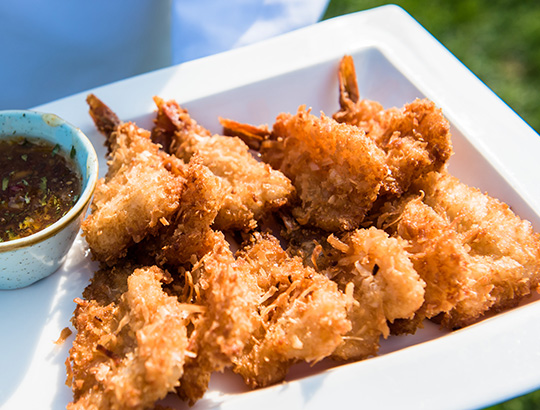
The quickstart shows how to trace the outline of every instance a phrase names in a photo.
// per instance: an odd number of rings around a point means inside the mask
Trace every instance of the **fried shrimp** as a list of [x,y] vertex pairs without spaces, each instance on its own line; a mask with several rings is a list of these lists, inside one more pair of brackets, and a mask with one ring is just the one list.
[[291,179],[296,189],[300,204],[293,209],[293,214],[300,224],[313,226],[329,231],[351,230],[358,227],[376,199],[388,170],[384,162],[384,152],[375,145],[359,128],[345,124],[341,124],[323,114],[320,118],[313,115],[304,107],[300,107],[295,115],[283,113],[279,115],[273,127],[271,139],[264,141],[261,147],[262,159],[281,171]]
[[477,273],[471,276],[467,289],[467,296],[460,300],[452,310],[443,316],[443,325],[452,328],[462,327],[473,322],[490,310],[496,311],[515,306],[523,297],[528,295],[537,288],[540,280],[540,236],[532,230],[531,224],[515,215],[507,205],[463,183],[448,173],[431,173],[417,183],[425,193],[424,202],[432,208],[452,225],[468,253],[471,270]]
[[346,56],[341,60],[339,73],[340,93],[340,111],[336,112],[333,117],[339,122],[351,124],[365,130],[366,135],[374,141],[385,153],[385,161],[390,171],[381,189],[381,194],[396,196],[402,195],[417,178],[432,171],[439,171],[444,168],[453,152],[451,140],[449,123],[434,103],[426,99],[418,99],[400,109],[392,108],[385,110],[379,103],[360,98],[355,72],[354,63],[351,56]]
[[192,405],[205,396],[212,374],[228,370],[239,375],[250,388],[262,388],[285,380],[292,365],[301,362],[363,360],[378,355],[382,341],[391,335],[413,333],[429,319],[450,330],[473,324],[491,313],[514,306],[540,287],[540,236],[503,203],[456,179],[446,168],[452,152],[449,123],[432,101],[416,99],[400,108],[385,109],[380,103],[360,98],[353,59],[346,55],[339,66],[339,111],[332,116],[314,115],[302,104],[295,113],[280,113],[273,124],[254,126],[219,117],[224,135],[213,134],[194,120],[176,101],[155,97],[157,112],[151,132],[121,119],[94,95],[87,96],[91,115],[107,146],[108,171],[96,188],[91,211],[81,227],[92,254],[101,264],[76,305],[72,321],[77,333],[66,364],[73,400],[67,409],[149,409],[170,392]]
[[256,325],[242,356],[235,361],[233,370],[242,376],[247,384],[252,387],[263,387],[283,380],[292,364],[298,361],[317,362],[330,355],[341,344],[343,335],[350,331],[351,325],[347,317],[347,307],[351,300],[339,290],[336,284],[323,275],[310,268],[304,267],[300,258],[288,256],[274,236],[257,234],[251,243],[237,255],[237,263],[247,267],[248,273],[246,280],[252,282],[253,291],[259,304],[255,316]]
[[74,391],[74,401],[68,405],[68,409],[151,409],[155,402],[177,387],[182,374],[188,340],[186,329],[190,312],[175,297],[167,296],[162,289],[163,271],[155,267],[134,270],[127,280],[127,290],[119,298],[118,302],[102,306],[94,300],[76,299],[77,307],[72,321],[78,332],[68,359],[68,383]]
[[412,318],[423,303],[425,284],[414,268],[402,239],[390,237],[382,230],[373,227],[368,229],[358,229],[339,238],[331,234],[327,240],[333,248],[322,257],[327,268],[322,272],[337,283],[340,289],[345,293],[351,293],[354,301],[347,312],[353,328],[344,338],[343,342],[332,355],[340,359],[362,359],[375,355],[378,350],[381,337],[388,338],[390,331],[388,325],[397,319]]
[[128,249],[132,244],[140,242],[146,235],[157,233],[162,220],[170,217],[178,209],[180,197],[186,181],[178,170],[179,164],[173,159],[164,157],[158,153],[158,147],[149,140],[149,133],[130,123],[124,123],[112,134],[117,134],[117,145],[112,153],[109,171],[106,177],[98,182],[91,207],[91,213],[82,225],[83,232],[95,259],[112,264],[118,259],[126,255]]
[[459,328],[476,322],[488,313],[514,306],[538,287],[540,279],[540,238],[532,229],[530,223],[519,218],[503,203],[461,182],[450,174],[433,172],[416,181],[414,189],[419,194],[406,198],[396,204],[391,212],[395,221],[388,230],[407,240],[409,244],[407,248],[416,269],[426,283],[425,301],[413,322],[399,321],[393,329],[397,333],[413,333],[424,318],[433,318],[449,329]]
[[415,332],[425,318],[432,318],[442,313],[451,311],[458,302],[465,297],[470,278],[479,273],[473,270],[469,263],[469,258],[459,236],[451,224],[423,202],[420,196],[412,196],[403,199],[399,204],[395,212],[400,221],[389,230],[395,232],[401,238],[405,239],[408,244],[406,248],[410,254],[413,265],[426,284],[423,306],[415,313],[415,317],[411,320],[399,320],[391,325],[392,332],[398,334]]
[[189,340],[189,350],[194,355],[186,361],[184,373],[179,390],[180,397],[193,403],[202,397],[207,388],[212,373],[232,366],[233,362],[242,355],[243,349],[253,331],[254,325],[254,312],[259,301],[256,294],[252,292],[252,281],[249,277],[246,267],[237,261],[230,249],[229,244],[221,233],[215,233],[214,246],[194,267],[191,273],[193,285],[193,301],[204,308],[204,312],[193,320],[194,328]]
[[193,156],[187,167],[185,188],[181,196],[180,204],[174,215],[166,220],[162,220],[162,227],[157,235],[149,237],[138,246],[138,251],[144,253],[146,258],[150,257],[160,266],[168,265],[177,267],[182,266],[190,270],[194,260],[198,260],[213,248],[214,244],[215,232],[212,227],[223,202],[221,194],[221,180],[212,173],[206,166],[202,165],[197,156]]
[[[150,132],[138,127],[132,122],[118,124],[108,137],[108,144],[111,150],[108,162],[109,166],[106,176],[98,181],[91,207],[91,215],[82,223],[82,230],[95,259],[111,264],[125,255],[130,246],[141,241],[145,236],[157,233],[162,221],[167,219],[177,210],[185,182],[183,175],[186,167],[180,160],[160,151],[159,146],[150,140]],[[110,116],[110,112],[102,108],[97,114],[94,110],[96,106],[102,107],[94,95],[90,111],[98,121],[102,121],[100,115],[104,112]]]
[[166,102],[155,96],[158,111],[154,133],[159,135],[162,140],[171,140],[168,151],[187,162],[195,155],[199,155],[202,163],[210,169],[221,181],[224,202],[216,218],[215,227],[223,230],[236,229],[248,231],[257,226],[257,222],[268,213],[286,204],[294,192],[291,181],[280,172],[273,169],[267,164],[257,161],[249,151],[249,147],[241,139],[212,134],[198,123],[182,108],[174,101]]

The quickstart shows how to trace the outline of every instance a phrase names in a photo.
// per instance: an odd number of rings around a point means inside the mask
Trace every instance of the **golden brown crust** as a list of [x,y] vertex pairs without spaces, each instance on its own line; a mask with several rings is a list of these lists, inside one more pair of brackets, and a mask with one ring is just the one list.
[[188,163],[193,155],[199,156],[201,163],[208,167],[220,180],[223,199],[223,204],[216,218],[215,227],[222,230],[238,229],[248,231],[256,227],[258,221],[268,213],[286,204],[294,193],[294,189],[289,179],[280,172],[273,169],[268,165],[256,160],[249,151],[249,147],[239,138],[220,135],[213,135],[193,119],[186,110],[182,108],[174,101],[164,101],[158,98],[156,102],[158,106],[158,125],[169,120],[169,124],[161,129],[173,128],[174,132],[170,137],[171,142],[168,150]]
[[155,234],[162,223],[178,209],[180,196],[184,186],[183,179],[173,176],[164,168],[157,168],[143,161],[134,164],[117,174],[107,182],[100,180],[96,188],[91,214],[84,222],[82,226],[83,232],[95,259],[111,264],[125,255],[130,246],[141,241],[147,235]]
[[406,250],[406,242],[400,238],[390,237],[382,230],[373,227],[368,229],[359,229],[338,238],[332,234],[328,239],[333,249],[322,257],[329,267],[323,272],[340,286],[344,293],[351,292],[354,303],[349,306],[348,315],[352,323],[352,329],[344,338],[343,342],[333,354],[335,358],[347,360],[352,359],[359,360],[375,355],[378,350],[381,337],[388,338],[389,332],[388,324],[398,319],[410,319],[423,304],[425,283],[415,270]]
[[443,325],[452,328],[461,327],[472,323],[489,310],[498,310],[514,306],[524,297],[528,295],[537,288],[540,280],[540,236],[534,232],[530,223],[517,217],[506,204],[462,183],[456,178],[447,173],[431,173],[418,184],[425,192],[425,202],[448,220],[459,236],[463,245],[468,251],[471,274],[467,290],[467,297],[457,303],[456,307],[444,316]]
[[179,160],[160,151],[160,147],[150,140],[150,133],[132,123],[120,123],[109,138],[111,149],[106,177],[98,181],[91,207],[91,213],[82,225],[83,233],[95,259],[111,264],[125,256],[130,246],[139,242],[147,236],[156,234],[163,222],[172,216],[179,206],[180,197],[185,185],[184,172],[185,165]]
[[[74,401],[68,408],[148,408],[170,391],[192,404],[204,396],[212,373],[229,369],[241,375],[249,387],[258,388],[282,381],[294,362],[315,363],[326,358],[357,361],[377,354],[381,339],[393,334],[414,333],[427,318],[451,329],[474,323],[490,313],[515,305],[540,285],[540,237],[506,205],[457,180],[445,168],[452,151],[448,123],[432,102],[418,99],[400,108],[385,109],[378,103],[360,98],[351,57],[344,57],[340,71],[340,111],[332,117],[313,115],[302,106],[296,114],[280,113],[272,129],[220,119],[228,136],[212,135],[175,102],[155,98],[158,110],[152,133],[131,123],[121,123],[111,110],[93,96],[88,99],[96,126],[107,136],[109,169],[96,192],[91,214],[82,227],[94,257],[102,262],[77,305],[72,322],[78,332],[66,364]],[[254,158],[242,138],[260,151],[263,163]],[[272,236],[282,224],[281,238]]]
[[294,208],[293,213],[296,219],[303,225],[310,225],[329,231],[351,230],[359,226],[376,199],[383,181],[389,171],[384,162],[384,153],[357,127],[339,123],[323,114],[320,118],[313,115],[302,106],[295,115],[281,113],[276,120],[272,132],[272,139],[264,142],[261,149],[262,159],[281,171],[291,179],[296,189],[300,204]]
[[[506,205],[474,188],[467,186],[449,174],[433,172],[415,182],[414,190],[418,193],[386,207],[389,215],[394,215],[385,222],[396,221],[386,225],[388,230],[407,240],[409,244],[407,248],[416,270],[426,283],[425,302],[412,321],[420,326],[422,318],[433,318],[442,325],[450,329],[460,328],[478,321],[488,313],[514,306],[536,289],[540,280],[540,238],[532,229],[530,223],[519,218]],[[415,330],[414,324],[401,321],[395,328],[398,333]]]
[[166,220],[166,226],[162,227],[157,235],[149,237],[138,248],[138,252],[142,252],[153,261],[161,266],[185,266],[188,270],[195,261],[201,258],[213,248],[215,235],[212,226],[223,203],[221,180],[217,177],[194,156],[188,166],[186,173],[186,185],[181,197],[179,206],[174,215]]
[[317,362],[330,355],[342,341],[342,336],[350,330],[350,323],[347,317],[348,298],[338,288],[336,284],[323,275],[310,268],[303,266],[300,258],[287,256],[276,238],[269,235],[255,235],[253,242],[238,255],[238,261],[247,267],[254,294],[259,302],[255,316],[255,327],[242,356],[234,362],[234,371],[242,376],[247,384],[252,387],[263,387],[283,380],[290,366],[297,361]]
[[68,360],[70,378],[68,382],[74,393],[74,402],[68,405],[68,409],[106,408],[111,409],[144,409],[151,408],[154,402],[174,390],[183,371],[183,366],[187,343],[186,325],[189,311],[185,310],[175,297],[168,296],[163,292],[160,281],[164,273],[159,269],[154,267],[135,270],[127,280],[127,290],[119,299],[118,303],[101,305],[95,301],[76,299],[77,305],[73,320],[73,324],[78,332]]
[[334,114],[333,118],[338,122],[354,125],[365,131],[366,135],[374,141],[385,153],[385,161],[389,169],[388,175],[381,189],[381,194],[393,197],[403,195],[416,179],[432,171],[439,171],[444,169],[453,152],[451,140],[449,123],[433,102],[426,99],[417,99],[409,104],[405,104],[401,109],[391,108],[386,110],[377,102],[360,98],[354,72],[354,62],[350,56],[345,56],[340,63],[339,77],[340,83],[340,110]]
[[245,268],[235,260],[228,243],[221,233],[215,233],[214,246],[195,266],[190,274],[193,282],[193,301],[204,308],[203,314],[195,318],[193,331],[189,340],[189,351],[194,353],[186,362],[179,392],[181,398],[193,403],[202,397],[207,388],[211,373],[221,371],[230,366],[242,353],[245,345],[249,339],[254,327],[253,316],[258,300],[251,290],[251,284]]

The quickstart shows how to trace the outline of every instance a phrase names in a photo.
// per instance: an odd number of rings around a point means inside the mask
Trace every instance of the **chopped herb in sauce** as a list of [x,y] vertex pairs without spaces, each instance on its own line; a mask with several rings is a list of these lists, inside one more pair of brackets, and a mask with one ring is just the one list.
[[75,154],[74,147],[69,154],[63,152],[58,144],[55,145],[42,140],[19,137],[13,137],[5,140],[0,140],[0,178],[1,182],[0,199],[0,242],[26,237],[43,229],[55,222],[68,212],[78,199],[81,192],[81,178],[76,166],[71,159]]

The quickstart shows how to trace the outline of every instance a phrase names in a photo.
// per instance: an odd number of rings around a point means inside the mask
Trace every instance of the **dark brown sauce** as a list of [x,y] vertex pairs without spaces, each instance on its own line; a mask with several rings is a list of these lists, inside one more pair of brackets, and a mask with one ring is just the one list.
[[57,221],[71,209],[81,194],[81,178],[73,159],[75,152],[74,148],[68,153],[63,152],[58,145],[39,139],[19,137],[0,140],[0,242],[17,239],[31,235],[47,227]]

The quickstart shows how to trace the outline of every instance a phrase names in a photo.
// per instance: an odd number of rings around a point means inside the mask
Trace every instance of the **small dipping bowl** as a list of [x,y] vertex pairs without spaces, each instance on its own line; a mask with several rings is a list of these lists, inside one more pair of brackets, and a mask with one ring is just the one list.
[[78,233],[92,197],[98,177],[98,160],[95,150],[88,138],[77,128],[53,114],[22,110],[0,111],[0,140],[7,139],[20,136],[45,140],[60,147],[66,153],[75,153],[73,159],[78,166],[81,177],[81,195],[70,210],[61,218],[51,225],[29,236],[8,241],[0,242],[0,289],[14,289],[24,287],[50,275],[61,267]]

